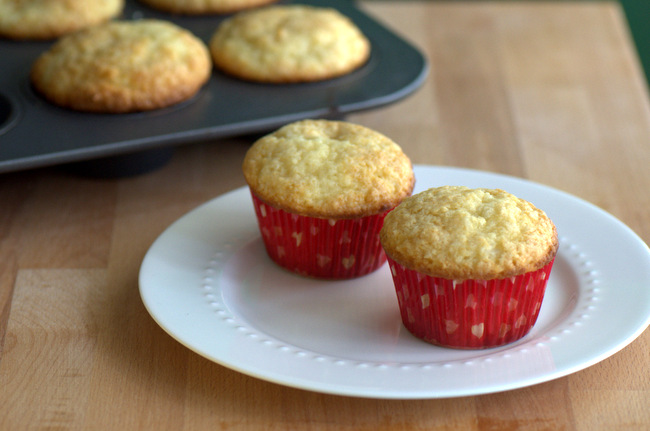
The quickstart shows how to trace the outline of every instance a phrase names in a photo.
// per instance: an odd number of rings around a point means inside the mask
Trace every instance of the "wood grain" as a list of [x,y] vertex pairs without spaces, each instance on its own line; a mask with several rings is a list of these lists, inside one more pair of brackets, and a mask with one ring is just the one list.
[[[246,137],[179,147],[170,163],[153,173],[123,179],[95,179],[80,177],[58,168],[0,175],[0,429],[5,430],[409,430],[650,430],[650,335],[648,331],[616,355],[564,378],[513,391],[452,399],[403,401],[339,397],[292,389],[239,374],[196,355],[167,335],[148,314],[138,295],[138,268],[149,246],[168,225],[195,206],[245,184],[239,167],[252,138]],[[431,71],[419,92],[391,106],[352,115],[347,119],[377,129],[399,143],[415,163],[466,167],[524,177],[571,193],[606,209],[632,228],[647,242],[650,238],[650,108],[647,89],[620,7],[613,2],[363,2],[362,8],[420,48],[430,61]]]

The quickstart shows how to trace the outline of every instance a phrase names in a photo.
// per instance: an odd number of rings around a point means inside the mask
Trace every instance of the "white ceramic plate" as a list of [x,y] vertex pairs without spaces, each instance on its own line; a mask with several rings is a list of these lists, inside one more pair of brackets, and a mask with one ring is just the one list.
[[352,280],[331,282],[301,278],[276,267],[265,254],[247,187],[238,189],[202,205],[175,222],[155,241],[143,260],[140,275],[140,294],[149,312],[163,329],[190,349],[219,364],[252,376],[292,387],[326,393],[362,397],[407,399],[452,397],[490,393],[519,388],[558,378],[588,367],[616,353],[639,336],[650,323],[650,253],[644,242],[616,218],[586,202],[557,190],[517,178],[457,168],[416,166],[417,190],[447,184],[504,189],[544,209],[557,226],[561,244],[538,321],[527,337],[507,346],[479,351],[454,350],[432,346],[413,337],[402,326],[387,264],[371,275]]

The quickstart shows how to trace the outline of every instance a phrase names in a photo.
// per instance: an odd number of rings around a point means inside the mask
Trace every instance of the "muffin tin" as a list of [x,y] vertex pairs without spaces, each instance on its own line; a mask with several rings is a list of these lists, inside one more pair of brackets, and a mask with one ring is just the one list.
[[[289,122],[307,118],[340,118],[350,113],[375,108],[400,100],[415,91],[425,79],[428,67],[425,57],[413,46],[356,7],[353,2],[345,0],[318,0],[314,1],[282,1],[277,4],[299,3],[333,7],[352,19],[370,39],[373,49],[368,63],[361,68],[343,77],[321,82],[300,84],[265,84],[249,82],[225,75],[215,69],[205,87],[191,100],[167,108],[146,112],[126,114],[101,114],[78,112],[56,106],[46,101],[32,89],[28,76],[33,61],[54,42],[0,41],[0,57],[3,63],[0,78],[0,173],[63,164],[87,162],[93,171],[105,160],[114,170],[117,160],[118,170],[112,174],[126,174],[158,164],[174,146],[207,140],[267,132]],[[207,43],[224,16],[178,16],[154,10],[134,0],[127,0],[122,19],[158,18],[168,20],[188,29]]]

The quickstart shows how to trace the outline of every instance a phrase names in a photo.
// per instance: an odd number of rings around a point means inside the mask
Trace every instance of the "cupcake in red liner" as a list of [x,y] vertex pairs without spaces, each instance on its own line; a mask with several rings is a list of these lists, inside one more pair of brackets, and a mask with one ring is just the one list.
[[257,141],[249,150],[244,160],[243,171],[250,189],[261,234],[269,257],[280,266],[290,271],[304,276],[327,279],[346,279],[365,275],[379,268],[387,260],[378,236],[387,213],[412,193],[414,178],[411,162],[398,145],[380,133],[361,126],[345,122],[321,120],[305,120],[287,125]]
[[417,337],[437,345],[460,348],[480,348],[493,347],[514,342],[527,334],[536,322],[542,302],[553,261],[541,269],[510,278],[489,280],[454,280],[428,276],[406,268],[396,262],[389,259],[397,294],[402,320],[406,328]]
[[386,217],[380,236],[383,248],[387,254],[403,324],[415,336],[434,345],[464,349],[476,349],[494,347],[517,341],[529,332],[537,320],[558,247],[557,229],[546,214],[528,202],[501,190],[479,189],[447,186],[427,190],[407,199]]
[[339,279],[352,278],[367,274],[379,268],[387,260],[378,237],[386,212],[357,219],[326,219],[303,216],[272,207],[259,199],[256,195],[252,194],[258,221],[268,255],[279,265],[295,273],[317,278]]

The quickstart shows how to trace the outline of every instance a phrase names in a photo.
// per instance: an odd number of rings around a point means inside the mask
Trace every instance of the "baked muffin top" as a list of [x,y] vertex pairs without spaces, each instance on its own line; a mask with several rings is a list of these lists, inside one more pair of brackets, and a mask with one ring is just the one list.
[[212,14],[222,14],[235,12],[249,8],[256,7],[277,1],[278,0],[139,0],[142,2],[154,8],[164,11],[172,13],[193,15]]
[[244,175],[251,189],[257,196],[271,205],[287,211],[320,218],[354,218],[379,213],[394,207],[412,192],[415,180],[410,160],[396,143],[387,137],[366,127],[346,122],[322,120],[304,120],[287,125],[255,142],[246,154],[243,164]]
[[221,23],[215,32],[210,42],[210,48],[215,65],[222,70],[241,79],[273,83],[307,82],[328,79],[348,73],[362,65],[368,59],[370,52],[370,43],[357,26],[348,18],[335,9],[300,5],[275,5],[239,13]]
[[431,276],[457,280],[472,279],[497,279],[511,277],[542,268],[554,258],[558,247],[558,240],[555,226],[545,213],[528,202],[502,190],[481,188],[475,189],[459,186],[445,186],[426,190],[408,198],[386,217],[380,236],[385,252],[394,260],[406,267]]
[[0,36],[16,39],[30,39],[35,40],[55,38],[82,28],[101,23],[120,14],[124,7],[124,0],[19,0],[0,0]]
[[210,77],[212,67],[207,46],[190,32],[168,21],[144,19],[136,21],[115,21],[88,28],[63,37],[37,59],[32,67],[30,78],[35,88],[51,102],[64,107],[83,111],[117,113],[140,111],[161,108],[187,99],[194,95]]

